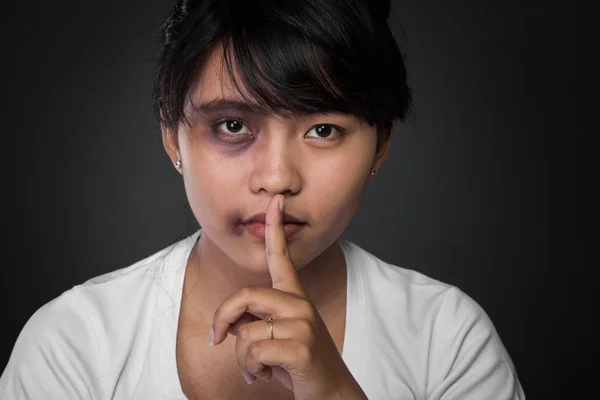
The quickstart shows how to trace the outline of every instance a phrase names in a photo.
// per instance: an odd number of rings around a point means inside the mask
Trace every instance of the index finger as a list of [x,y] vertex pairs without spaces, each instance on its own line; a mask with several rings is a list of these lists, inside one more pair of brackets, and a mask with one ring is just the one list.
[[267,208],[265,223],[265,240],[267,264],[272,280],[273,288],[299,295],[305,297],[298,274],[290,257],[283,222],[284,195],[275,195],[271,200]]

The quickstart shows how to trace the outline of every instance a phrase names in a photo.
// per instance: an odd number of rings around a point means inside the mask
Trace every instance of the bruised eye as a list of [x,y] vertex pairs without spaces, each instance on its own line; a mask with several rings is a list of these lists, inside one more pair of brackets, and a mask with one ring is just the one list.
[[310,129],[304,136],[314,138],[320,139],[331,140],[335,139],[343,134],[343,129],[331,124],[319,124]]
[[247,129],[243,123],[238,120],[233,119],[229,119],[219,124],[218,127],[223,133],[230,135],[241,135],[249,133]]

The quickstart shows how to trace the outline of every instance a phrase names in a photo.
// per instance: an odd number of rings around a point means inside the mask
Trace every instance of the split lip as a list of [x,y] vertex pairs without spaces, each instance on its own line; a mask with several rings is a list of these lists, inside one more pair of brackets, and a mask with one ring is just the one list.
[[[247,219],[240,222],[240,225],[244,225],[248,224],[257,223],[265,224],[266,220],[266,213],[262,212],[264,213],[255,214],[255,215]],[[282,217],[283,224],[304,224],[307,222],[302,221],[290,214],[284,213]]]

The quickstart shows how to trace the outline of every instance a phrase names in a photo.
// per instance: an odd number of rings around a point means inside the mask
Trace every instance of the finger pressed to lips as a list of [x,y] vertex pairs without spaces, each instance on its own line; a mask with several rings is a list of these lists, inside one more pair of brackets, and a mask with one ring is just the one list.
[[286,239],[286,234],[282,223],[282,219],[284,196],[278,195],[272,198],[267,208],[265,224],[265,234],[266,258],[268,267],[273,283],[273,288],[303,296],[304,292],[294,266],[289,255]]
[[272,198],[267,208],[265,220],[265,237],[267,254],[268,260],[272,256],[279,256],[283,257],[287,256],[287,248],[286,237],[282,221],[283,207],[284,197],[280,195]]

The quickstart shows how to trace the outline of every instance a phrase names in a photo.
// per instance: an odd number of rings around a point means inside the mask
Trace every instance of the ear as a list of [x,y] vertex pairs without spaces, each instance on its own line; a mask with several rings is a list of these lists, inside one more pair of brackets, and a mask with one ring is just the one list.
[[378,143],[378,147],[373,164],[372,168],[378,171],[386,158],[389,150],[390,145],[393,132],[397,122],[397,120],[392,120],[390,129],[389,134],[386,139]]
[[[172,162],[174,166],[177,161],[181,159],[179,151],[177,136],[177,132],[173,131],[165,126],[166,125],[161,124],[161,128],[162,140],[164,148]],[[181,169],[178,169],[180,172],[181,174]]]

